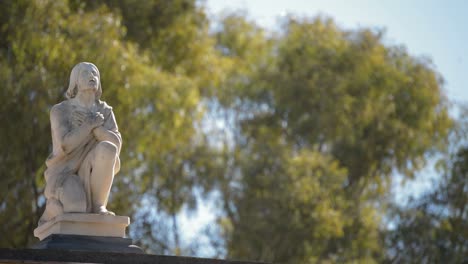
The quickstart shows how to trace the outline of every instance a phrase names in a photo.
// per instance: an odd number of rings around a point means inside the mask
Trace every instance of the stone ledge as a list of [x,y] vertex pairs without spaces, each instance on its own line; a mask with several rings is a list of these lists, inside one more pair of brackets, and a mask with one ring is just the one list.
[[53,263],[57,264],[64,263],[106,263],[125,264],[129,263],[150,264],[261,264],[258,262],[222,260],[201,258],[186,257],[166,256],[146,254],[128,253],[113,253],[81,251],[61,250],[21,249],[0,249],[0,263],[28,263],[32,264],[47,263]]
[[125,229],[130,223],[129,217],[125,216],[117,216],[93,214],[77,213],[66,213],[68,214],[63,214],[56,217],[50,221],[38,227],[34,231],[34,236],[35,236],[42,240],[53,234],[83,235],[94,236],[121,237],[125,237]]
[[90,251],[95,252],[106,252],[129,253],[144,253],[142,249],[132,244],[132,239],[129,238],[115,237],[89,236],[75,235],[53,234],[31,247],[31,249],[56,250]]

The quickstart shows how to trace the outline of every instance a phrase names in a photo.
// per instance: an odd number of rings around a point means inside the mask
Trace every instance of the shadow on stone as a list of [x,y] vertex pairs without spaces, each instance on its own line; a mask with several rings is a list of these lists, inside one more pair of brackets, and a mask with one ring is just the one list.
[[130,253],[138,253],[142,254],[144,253],[142,249],[132,244],[132,239],[128,238],[114,237],[90,236],[57,234],[53,234],[31,247],[34,249],[46,249],[69,250],[84,251],[107,252]]
[[123,263],[154,264],[260,264],[259,262],[239,261],[224,260],[200,258],[153,255],[149,254],[125,253],[107,252],[85,251],[65,250],[49,249],[45,250],[41,249],[0,249],[0,263],[32,263],[36,264],[43,263],[52,263],[56,264],[65,263],[102,263],[125,264]]

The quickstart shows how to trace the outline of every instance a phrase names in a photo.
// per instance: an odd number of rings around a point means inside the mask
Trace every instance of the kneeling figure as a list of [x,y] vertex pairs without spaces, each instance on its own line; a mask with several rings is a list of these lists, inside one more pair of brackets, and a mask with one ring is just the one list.
[[98,67],[91,63],[83,62],[78,64],[72,69],[69,86],[66,95],[68,99],[52,107],[50,115],[52,134],[53,151],[46,162],[47,168],[45,175],[46,182],[45,195],[47,199],[46,208],[39,222],[40,225],[63,213],[94,213],[110,215],[115,215],[106,208],[110,191],[114,176],[120,169],[119,155],[122,143],[112,108],[100,99],[102,92]]

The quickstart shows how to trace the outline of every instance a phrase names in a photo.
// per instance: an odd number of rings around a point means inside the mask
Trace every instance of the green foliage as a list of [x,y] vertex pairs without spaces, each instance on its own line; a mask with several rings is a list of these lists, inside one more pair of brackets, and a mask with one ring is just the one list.
[[468,203],[468,149],[466,145],[467,133],[466,133],[468,117],[466,110],[459,121],[460,125],[453,135],[454,149],[452,154],[448,154],[441,160],[440,165],[442,172],[441,178],[434,188],[421,197],[414,199],[405,207],[394,205],[390,211],[394,227],[385,233],[388,250],[386,261],[390,263],[398,262],[405,263],[466,263],[468,254],[468,213],[466,207]]
[[[441,78],[427,59],[412,57],[404,48],[386,44],[383,32],[368,29],[342,30],[329,18],[286,18],[278,32],[267,32],[240,13],[226,14],[211,27],[202,4],[194,0],[111,1],[67,0],[56,1],[0,1],[0,78],[3,84],[0,94],[0,123],[5,124],[0,131],[0,227],[0,247],[25,247],[35,242],[32,232],[44,207],[44,162],[51,149],[49,118],[49,107],[62,100],[71,68],[79,61],[91,61],[100,68],[103,88],[103,99],[113,106],[123,138],[122,171],[115,177],[109,208],[134,219],[130,234],[149,252],[169,254],[196,254],[197,243],[187,243],[180,238],[178,215],[184,210],[195,211],[200,200],[209,196],[221,212],[216,226],[208,231],[218,251],[227,257],[287,263],[379,262],[392,257],[416,263],[423,249],[440,254],[427,260],[440,259],[452,251],[456,262],[467,248],[454,233],[465,234],[466,211],[458,212],[466,203],[463,199],[466,157],[463,151],[450,162],[439,191],[426,203],[451,212],[432,220],[430,211],[398,208],[401,220],[394,232],[386,232],[381,219],[389,212],[386,200],[393,175],[398,172],[409,178],[424,166],[431,154],[444,148],[452,122],[447,113],[448,104],[443,92]],[[445,251],[451,245],[458,245],[444,253],[428,246],[406,251],[397,256],[389,254],[401,244],[433,245],[441,242]],[[428,237],[415,235],[416,226],[430,230]]]
[[[228,90],[226,95],[233,104],[227,105],[227,110],[240,128],[236,138],[239,158],[235,160],[239,175],[231,178],[237,187],[226,193],[225,209],[230,222],[225,233],[230,256],[285,263],[344,262],[377,262],[382,258],[383,248],[379,234],[380,218],[386,206],[383,200],[388,190],[392,174],[397,170],[410,177],[425,164],[428,153],[444,145],[451,121],[447,113],[447,103],[441,91],[439,78],[429,62],[409,56],[403,48],[384,45],[382,33],[369,30],[343,31],[328,18],[296,19],[291,17],[285,21],[281,34],[263,42],[268,52],[262,60],[255,60],[248,74],[234,77],[238,84],[235,91]],[[224,29],[218,38],[225,55],[240,61],[250,61],[247,49],[257,47],[262,34],[241,17],[228,17],[223,22]],[[317,163],[322,164],[323,170],[313,167]]]
[[[173,214],[179,212],[182,205],[195,200],[194,195],[190,190],[195,183],[191,171],[183,170],[188,159],[203,142],[194,140],[196,122],[201,119],[202,109],[199,105],[201,88],[196,80],[188,76],[164,71],[156,64],[152,64],[144,52],[140,52],[134,43],[125,41],[125,29],[121,23],[121,17],[112,13],[108,7],[101,5],[91,10],[71,10],[66,1],[27,1],[14,3],[2,2],[1,10],[7,10],[10,19],[2,25],[2,39],[7,39],[6,46],[1,52],[1,75],[6,85],[2,90],[1,120],[8,126],[1,131],[2,145],[6,146],[0,159],[3,177],[2,218],[5,223],[5,231],[25,234],[0,242],[4,246],[25,246],[33,242],[32,233],[44,205],[44,199],[41,195],[44,185],[43,177],[44,163],[50,149],[49,109],[54,104],[62,100],[70,70],[78,61],[91,61],[100,67],[105,100],[114,107],[124,139],[124,150],[121,157],[124,164],[122,171],[116,178],[112,205],[122,214],[131,214],[138,210],[141,195],[146,193],[157,197],[159,210]],[[17,203],[19,197],[24,202]]]
[[[282,153],[281,147],[263,146],[260,151],[265,153],[256,159],[247,161],[243,164],[243,175],[251,175],[243,181],[243,195],[233,201],[238,206],[235,219],[232,223],[234,229],[228,245],[232,256],[245,256],[249,258],[286,263],[302,263],[319,260],[327,245],[322,242],[343,236],[343,216],[342,211],[348,206],[346,200],[341,191],[343,182],[346,176],[346,171],[330,158],[316,152],[303,151],[292,156],[288,153]],[[280,153],[274,156],[270,153]]]

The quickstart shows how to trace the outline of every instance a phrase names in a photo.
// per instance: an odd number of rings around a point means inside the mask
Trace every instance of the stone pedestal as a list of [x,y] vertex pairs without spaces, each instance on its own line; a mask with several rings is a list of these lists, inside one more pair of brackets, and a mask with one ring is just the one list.
[[125,230],[130,222],[129,217],[94,214],[76,213],[69,213],[60,215],[35,229],[33,234],[42,241],[32,247],[34,249],[61,250],[87,251],[102,252],[144,253],[140,248],[132,244],[131,238],[125,238]]
[[166,256],[145,254],[125,253],[103,252],[82,251],[64,250],[50,250],[28,249],[0,249],[0,263],[19,263],[40,264],[45,263],[52,264],[88,263],[86,264],[97,263],[122,264],[134,263],[137,264],[262,264],[258,262],[224,260],[186,257]]
[[53,234],[31,247],[33,249],[62,250],[84,251],[101,252],[130,253],[137,253],[141,254],[144,253],[142,249],[132,244],[132,239],[129,238],[115,237],[87,236],[75,235],[61,235]]
[[88,236],[119,237],[121,238],[125,237],[125,229],[130,223],[129,217],[123,216],[117,216],[93,214],[77,213],[66,213],[68,214],[63,214],[56,217],[52,220],[38,227],[34,231],[34,236],[42,240],[53,234],[81,235]]

